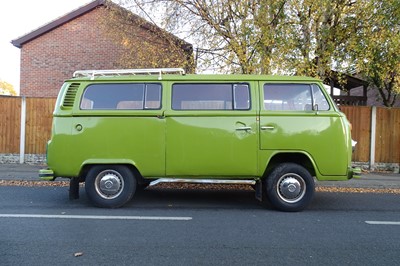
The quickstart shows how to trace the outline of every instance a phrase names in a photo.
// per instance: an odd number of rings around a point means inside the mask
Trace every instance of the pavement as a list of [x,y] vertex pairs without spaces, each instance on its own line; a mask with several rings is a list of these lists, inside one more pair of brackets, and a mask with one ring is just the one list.
[[[325,187],[333,187],[356,188],[384,189],[400,189],[400,173],[392,173],[372,172],[370,173],[363,173],[360,178],[354,178],[350,180],[346,181],[318,181],[316,186]],[[38,176],[38,171],[43,168],[45,168],[45,166],[23,164],[0,164],[0,180],[23,181],[42,181]],[[67,180],[57,178],[56,181]]]

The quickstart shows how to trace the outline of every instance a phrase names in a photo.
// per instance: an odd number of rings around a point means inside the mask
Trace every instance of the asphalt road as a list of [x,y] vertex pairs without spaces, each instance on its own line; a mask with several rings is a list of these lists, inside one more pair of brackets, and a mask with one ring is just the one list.
[[92,207],[82,191],[80,200],[68,201],[68,187],[5,187],[0,187],[0,265],[7,265],[398,265],[400,258],[400,194],[338,193],[318,192],[309,209],[299,213],[286,213],[275,211],[257,202],[250,191],[195,191],[155,189],[139,193],[130,204],[120,209],[101,209]]

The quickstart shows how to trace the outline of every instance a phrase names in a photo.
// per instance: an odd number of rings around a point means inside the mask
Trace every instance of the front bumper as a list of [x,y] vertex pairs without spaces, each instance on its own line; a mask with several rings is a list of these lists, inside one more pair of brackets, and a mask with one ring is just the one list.
[[54,175],[54,171],[50,169],[42,169],[40,170],[39,171],[39,178],[46,181],[53,181],[55,179]]
[[354,152],[356,147],[357,141],[351,140],[352,144],[352,151]]
[[351,167],[348,172],[348,179],[357,178],[361,178],[361,172],[362,172],[360,167]]

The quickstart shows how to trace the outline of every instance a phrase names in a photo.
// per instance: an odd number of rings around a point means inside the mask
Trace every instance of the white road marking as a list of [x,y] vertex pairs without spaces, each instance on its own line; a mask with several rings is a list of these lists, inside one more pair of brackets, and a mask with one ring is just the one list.
[[375,225],[400,225],[400,222],[390,221],[364,221],[368,224]]
[[147,216],[116,216],[82,215],[55,215],[35,214],[0,214],[0,218],[28,218],[51,219],[85,219],[108,220],[143,220],[178,221],[187,221],[192,220],[192,217],[181,217]]

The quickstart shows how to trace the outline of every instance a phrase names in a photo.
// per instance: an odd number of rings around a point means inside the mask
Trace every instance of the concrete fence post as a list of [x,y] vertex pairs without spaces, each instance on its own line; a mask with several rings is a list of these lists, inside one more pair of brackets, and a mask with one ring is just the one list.
[[26,116],[26,98],[27,97],[23,96],[21,98],[21,112],[20,131],[20,164],[22,164],[24,163],[25,151],[25,142]]
[[370,170],[374,170],[375,166],[375,154],[376,136],[376,120],[377,110],[376,106],[372,106],[371,111],[371,129],[370,148],[370,164],[369,166]]

